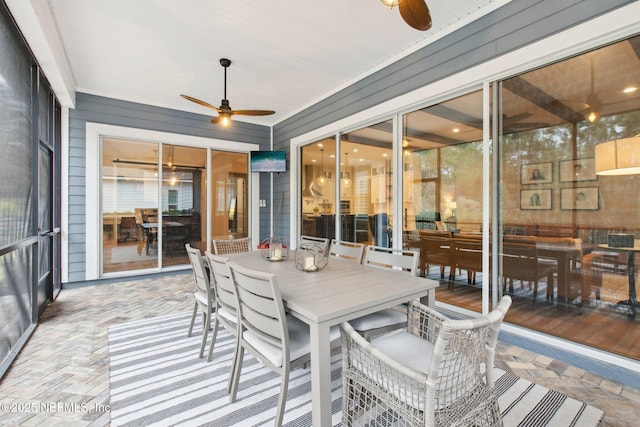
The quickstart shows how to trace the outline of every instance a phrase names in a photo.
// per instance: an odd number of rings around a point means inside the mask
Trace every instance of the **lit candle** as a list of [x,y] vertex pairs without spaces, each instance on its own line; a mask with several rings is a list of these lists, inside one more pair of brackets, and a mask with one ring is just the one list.
[[307,271],[314,271],[318,268],[315,265],[315,260],[313,256],[306,256],[304,260],[304,270]]
[[276,246],[273,250],[272,260],[281,260],[282,258],[282,250],[280,246]]

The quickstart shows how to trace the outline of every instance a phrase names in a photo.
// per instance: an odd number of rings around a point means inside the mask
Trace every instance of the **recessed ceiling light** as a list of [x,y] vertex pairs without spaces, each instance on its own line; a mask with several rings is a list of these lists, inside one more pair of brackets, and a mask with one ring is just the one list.
[[383,153],[383,157],[388,157],[388,154],[387,153]]
[[453,128],[453,133],[459,133],[460,131],[460,129],[458,128]]
[[358,152],[358,150],[359,149],[355,148],[353,150],[354,154],[356,152]]
[[623,91],[623,93],[627,94],[632,93],[638,90],[638,88],[634,86],[628,86],[630,87],[626,87]]

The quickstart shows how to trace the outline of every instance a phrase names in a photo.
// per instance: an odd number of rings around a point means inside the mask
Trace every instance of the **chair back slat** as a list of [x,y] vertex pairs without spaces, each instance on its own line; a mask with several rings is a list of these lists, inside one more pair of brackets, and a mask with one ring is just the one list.
[[192,248],[189,244],[186,244],[185,247],[187,251],[191,265],[192,265],[195,280],[196,290],[204,294],[211,294],[209,279],[206,272],[202,259],[201,255],[200,250],[196,248]]
[[360,243],[349,242],[332,239],[329,251],[329,256],[337,258],[342,258],[354,261],[361,264],[365,248],[365,245]]
[[250,236],[245,238],[235,239],[226,239],[228,240],[215,239],[212,241],[215,255],[219,255],[237,253],[248,252],[252,249]]
[[387,248],[370,245],[366,247],[363,264],[368,266],[377,268],[394,269],[405,272],[412,275],[417,275],[419,256],[419,251],[413,250]]
[[236,304],[237,304],[234,285],[230,270],[227,264],[228,258],[221,256],[212,254],[210,251],[205,252],[209,267],[213,280],[213,287],[215,291],[216,300],[219,306],[223,307],[232,313],[236,313]]
[[303,243],[310,243],[320,245],[324,250],[325,254],[328,254],[330,239],[326,238],[311,236],[302,235],[299,241],[298,247],[299,246]]

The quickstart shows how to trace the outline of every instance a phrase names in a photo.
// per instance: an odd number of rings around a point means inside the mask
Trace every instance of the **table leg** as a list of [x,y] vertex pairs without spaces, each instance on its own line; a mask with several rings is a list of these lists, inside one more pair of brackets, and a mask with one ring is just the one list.
[[625,301],[619,301],[618,304],[623,305],[628,305],[629,309],[629,315],[628,315],[631,319],[635,319],[636,313],[636,307],[640,305],[637,299],[636,291],[635,278],[635,272],[634,263],[635,253],[632,251],[627,251],[628,255],[628,271],[629,293],[629,299]]
[[635,252],[629,251],[628,267],[629,279],[629,294],[630,302],[629,300],[630,312],[630,317],[635,318],[636,312],[635,308],[638,304],[636,293],[635,278],[634,264]]
[[558,303],[567,304],[570,302],[568,297],[569,291],[569,259],[567,254],[560,254],[557,258],[558,267],[557,280],[557,299]]
[[325,323],[317,324],[313,322],[310,326],[311,344],[311,374],[312,396],[312,414],[313,426],[318,427],[326,427],[332,425],[331,396],[331,374],[330,351],[330,342],[329,325]]

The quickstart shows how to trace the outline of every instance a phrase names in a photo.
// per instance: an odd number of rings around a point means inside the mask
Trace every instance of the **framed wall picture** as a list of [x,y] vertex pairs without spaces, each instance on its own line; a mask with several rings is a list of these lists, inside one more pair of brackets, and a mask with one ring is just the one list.
[[530,190],[520,190],[520,206],[521,210],[548,210],[552,209],[552,189],[532,189]]
[[521,164],[521,184],[536,184],[553,183],[553,173],[552,162],[546,162],[548,163],[543,163]]
[[563,210],[599,210],[599,191],[598,187],[579,187],[577,188],[569,188],[561,189],[560,194],[560,208]]
[[567,182],[586,181],[597,180],[597,176],[595,172],[595,158],[584,158],[586,159],[581,159],[562,161],[559,162],[559,170],[560,182]]

